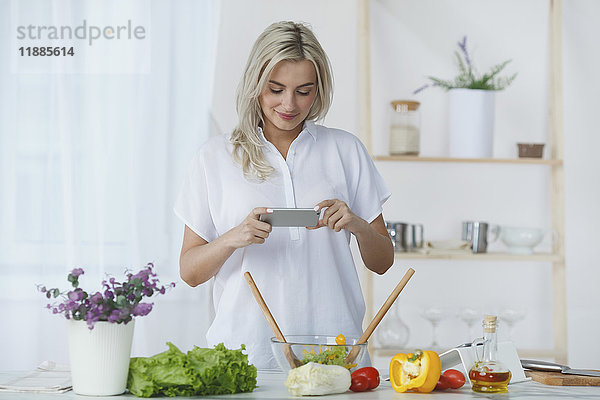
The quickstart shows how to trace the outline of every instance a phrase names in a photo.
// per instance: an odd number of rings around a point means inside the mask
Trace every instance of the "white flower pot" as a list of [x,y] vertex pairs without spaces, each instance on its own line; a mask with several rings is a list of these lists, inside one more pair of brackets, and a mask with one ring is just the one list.
[[134,326],[134,319],[126,324],[120,324],[105,322],[97,322],[93,330],[89,330],[85,321],[67,320],[67,329],[70,364],[73,388],[76,394],[97,396],[122,394],[126,388]]
[[449,94],[449,156],[457,158],[491,158],[493,153],[494,100],[496,92],[489,90],[461,89],[450,89]]

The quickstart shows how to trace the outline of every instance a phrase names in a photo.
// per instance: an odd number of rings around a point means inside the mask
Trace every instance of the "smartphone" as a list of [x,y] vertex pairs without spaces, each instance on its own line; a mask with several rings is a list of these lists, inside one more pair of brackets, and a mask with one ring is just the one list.
[[268,214],[261,214],[259,219],[270,224],[274,227],[313,227],[317,225],[319,220],[320,210],[316,211],[311,208],[272,208],[273,212]]

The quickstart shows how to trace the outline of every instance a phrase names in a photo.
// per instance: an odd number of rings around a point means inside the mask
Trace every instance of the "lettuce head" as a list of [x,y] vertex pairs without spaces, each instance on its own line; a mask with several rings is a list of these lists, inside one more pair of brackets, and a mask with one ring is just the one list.
[[257,368],[248,363],[247,355],[243,354],[244,344],[237,350],[228,350],[222,342],[212,349],[195,347],[186,353],[181,352],[173,343],[167,342],[168,350],[150,357],[131,358],[127,386],[130,392],[139,397],[166,396],[186,396],[228,394],[252,391],[256,386]]

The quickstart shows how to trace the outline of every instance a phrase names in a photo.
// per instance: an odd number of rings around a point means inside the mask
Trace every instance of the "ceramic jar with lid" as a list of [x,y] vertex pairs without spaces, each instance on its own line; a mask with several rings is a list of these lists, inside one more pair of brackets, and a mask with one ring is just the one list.
[[392,107],[390,121],[390,145],[389,150],[391,155],[418,155],[420,150],[420,115],[418,110],[420,103],[416,101],[406,100],[395,100],[390,103]]

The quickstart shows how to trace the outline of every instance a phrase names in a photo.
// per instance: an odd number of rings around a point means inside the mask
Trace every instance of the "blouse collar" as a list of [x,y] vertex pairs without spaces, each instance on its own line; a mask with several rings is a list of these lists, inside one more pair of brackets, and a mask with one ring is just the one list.
[[[315,142],[317,139],[317,131],[318,133],[317,125],[312,121],[304,121],[304,126],[298,137],[304,132],[308,132],[308,135],[309,133]],[[267,140],[261,127],[259,125],[258,130],[261,138],[266,142]]]

